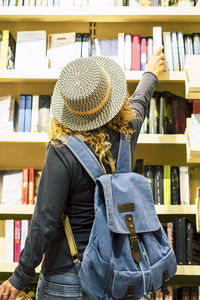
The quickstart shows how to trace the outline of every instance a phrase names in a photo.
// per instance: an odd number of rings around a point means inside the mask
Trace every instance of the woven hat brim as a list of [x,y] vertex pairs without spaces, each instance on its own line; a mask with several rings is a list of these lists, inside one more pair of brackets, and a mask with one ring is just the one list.
[[57,121],[66,126],[71,130],[82,131],[92,130],[100,127],[104,125],[114,118],[121,108],[125,100],[127,92],[127,85],[125,75],[120,66],[114,61],[106,57],[95,56],[97,57],[91,57],[86,59],[94,60],[96,62],[109,74],[111,86],[111,92],[109,98],[103,108],[98,111],[92,115],[79,115],[75,114],[68,110],[62,98],[57,82],[54,89],[53,94],[51,105],[53,115]]

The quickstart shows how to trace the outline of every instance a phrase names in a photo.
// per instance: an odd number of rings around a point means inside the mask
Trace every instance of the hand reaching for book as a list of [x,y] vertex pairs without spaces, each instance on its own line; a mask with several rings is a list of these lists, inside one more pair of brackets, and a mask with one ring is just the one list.
[[148,71],[154,73],[158,78],[159,74],[160,74],[166,70],[166,64],[164,52],[163,54],[162,51],[164,47],[162,46],[161,45],[153,54],[146,65],[146,71]]

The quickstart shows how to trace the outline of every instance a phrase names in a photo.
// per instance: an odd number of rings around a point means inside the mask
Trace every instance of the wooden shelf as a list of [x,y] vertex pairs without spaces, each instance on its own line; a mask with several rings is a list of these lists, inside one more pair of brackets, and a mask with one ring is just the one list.
[[[4,83],[11,82],[17,83],[22,82],[20,83],[27,82],[45,82],[49,81],[54,82],[58,79],[60,72],[60,70],[43,70],[35,72],[26,71],[14,70],[0,70],[0,83]],[[185,77],[185,72],[166,72],[161,74],[159,78],[159,82],[171,82],[171,81],[175,82],[184,83]],[[141,71],[125,71],[125,75],[128,82],[137,82],[141,79],[142,75],[145,72]]]
[[192,205],[192,204],[190,205],[155,205],[156,211],[158,215],[196,215],[196,205]]
[[0,143],[48,143],[48,137],[47,133],[38,133],[20,132],[14,132],[10,133],[0,133]]
[[69,22],[146,22],[200,22],[200,8],[194,7],[179,8],[177,7],[118,7],[88,8],[76,8],[48,7],[1,7],[0,16],[0,20],[3,22]]
[[7,205],[1,204],[0,207],[0,215],[4,215],[5,217],[9,215],[32,215],[34,211],[35,205]]
[[[19,263],[0,263],[0,272],[7,273],[13,273],[18,264]],[[39,273],[41,269],[41,265],[39,265],[36,269],[36,273]]]
[[140,134],[139,136],[138,143],[141,144],[184,144],[185,146],[186,142],[186,135],[184,134],[176,134],[178,135],[172,134]]

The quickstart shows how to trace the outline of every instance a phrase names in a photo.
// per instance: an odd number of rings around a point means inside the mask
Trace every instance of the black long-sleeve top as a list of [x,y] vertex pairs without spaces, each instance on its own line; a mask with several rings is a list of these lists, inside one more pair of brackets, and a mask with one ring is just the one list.
[[[35,274],[35,269],[41,262],[44,254],[44,260],[42,266],[42,274],[47,274],[66,273],[73,264],[65,234],[62,219],[63,212],[69,216],[70,221],[78,249],[81,258],[84,250],[87,245],[94,218],[94,193],[95,185],[93,181],[69,149],[64,145],[56,147],[49,143],[47,149],[47,154],[40,181],[36,206],[34,212],[25,246],[20,255],[19,263],[13,274],[9,279],[12,285],[19,290],[22,290],[33,278]],[[131,127],[135,130],[131,140],[132,154],[133,159],[136,144],[141,126],[146,114],[150,100],[157,84],[157,78],[153,73],[145,72],[131,99],[131,106],[136,110],[136,115],[130,123]],[[112,145],[111,150],[114,159],[117,160],[119,141],[119,133],[113,131],[109,131],[110,141]],[[110,173],[109,166],[105,165],[107,172]]]

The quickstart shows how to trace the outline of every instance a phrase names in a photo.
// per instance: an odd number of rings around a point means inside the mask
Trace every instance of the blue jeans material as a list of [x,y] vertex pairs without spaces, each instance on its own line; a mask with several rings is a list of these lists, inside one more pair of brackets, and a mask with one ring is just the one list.
[[40,277],[38,283],[36,295],[36,300],[62,300],[66,299],[79,300],[91,300],[85,293],[82,288],[78,277],[78,272],[79,266],[74,265],[67,273],[62,274],[50,275],[46,275],[40,274]]

